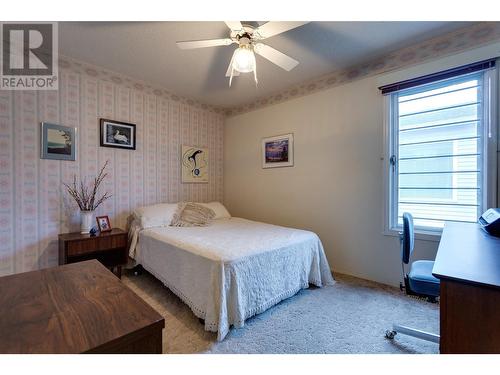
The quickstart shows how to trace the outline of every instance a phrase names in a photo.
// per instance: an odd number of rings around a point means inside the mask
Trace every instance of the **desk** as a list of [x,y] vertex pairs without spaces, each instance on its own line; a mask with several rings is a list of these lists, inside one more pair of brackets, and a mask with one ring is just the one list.
[[447,222],[444,228],[433,270],[433,275],[440,279],[440,353],[500,353],[500,239],[487,234],[476,224]]
[[91,260],[52,268],[0,277],[0,353],[162,353],[162,330],[164,326],[164,318],[127,287],[112,273],[96,260]]

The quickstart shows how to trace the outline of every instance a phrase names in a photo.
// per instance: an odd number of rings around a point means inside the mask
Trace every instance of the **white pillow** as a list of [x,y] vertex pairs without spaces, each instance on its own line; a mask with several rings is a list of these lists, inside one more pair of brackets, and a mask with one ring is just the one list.
[[215,215],[214,219],[232,218],[230,214],[227,210],[222,203],[215,201],[214,202],[204,203],[199,203],[199,204],[211,209],[215,212]]
[[133,214],[137,220],[139,220],[142,228],[150,228],[155,227],[168,226],[172,219],[177,208],[177,204],[162,203],[153,205],[141,207],[135,209]]

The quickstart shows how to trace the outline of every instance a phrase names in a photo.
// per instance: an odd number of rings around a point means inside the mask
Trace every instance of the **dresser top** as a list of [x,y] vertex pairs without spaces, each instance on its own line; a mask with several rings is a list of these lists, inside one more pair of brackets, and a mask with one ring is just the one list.
[[0,282],[0,353],[80,353],[98,349],[110,344],[115,340],[133,335],[158,325],[164,326],[164,318],[139,297],[108,270],[96,260],[91,260],[67,265],[1,277]]

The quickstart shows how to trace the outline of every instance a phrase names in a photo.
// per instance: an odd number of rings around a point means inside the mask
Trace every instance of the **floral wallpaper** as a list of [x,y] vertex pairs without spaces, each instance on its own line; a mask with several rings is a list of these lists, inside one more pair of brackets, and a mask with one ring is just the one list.
[[[59,91],[0,91],[0,276],[58,265],[58,233],[79,231],[79,215],[76,205],[62,189],[61,182],[72,180],[74,174],[89,178],[95,175],[106,160],[110,161],[107,178],[102,187],[114,195],[97,210],[97,215],[109,215],[112,226],[125,228],[126,218],[135,207],[160,202],[176,202],[180,200],[210,201],[223,199],[223,131],[224,117],[220,110],[176,95],[100,68],[62,57],[60,64]],[[77,127],[77,161],[67,161],[40,159],[40,125],[42,121]],[[99,147],[99,121],[100,117],[135,123],[137,127],[137,151]],[[182,143],[209,148],[209,184],[181,184],[180,161]]]

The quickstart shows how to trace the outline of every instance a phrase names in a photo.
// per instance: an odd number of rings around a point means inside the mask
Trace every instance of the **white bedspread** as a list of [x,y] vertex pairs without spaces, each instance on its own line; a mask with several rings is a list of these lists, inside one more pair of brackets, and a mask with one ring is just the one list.
[[[133,245],[130,250],[130,255],[147,270],[160,280],[184,301],[197,316],[205,320],[205,329],[218,333],[217,337],[220,341],[226,336],[231,325],[242,327],[246,319],[265,310],[311,284],[321,287],[334,282],[320,239],[312,232],[282,227],[233,217],[234,218],[216,220],[208,227],[164,227],[141,230],[132,224],[130,232]],[[133,240],[138,234],[138,241]]]

